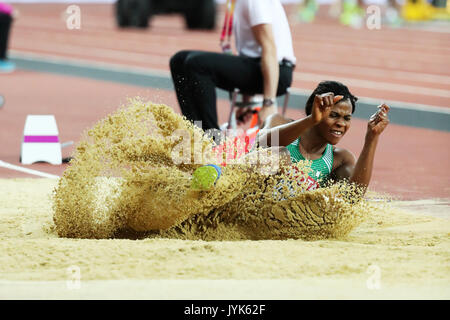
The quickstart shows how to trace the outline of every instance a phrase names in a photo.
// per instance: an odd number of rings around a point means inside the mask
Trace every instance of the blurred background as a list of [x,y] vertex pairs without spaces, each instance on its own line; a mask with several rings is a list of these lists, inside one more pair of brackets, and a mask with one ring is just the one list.
[[[14,67],[0,73],[0,144],[0,160],[19,164],[20,146],[26,114],[52,114],[56,117],[61,141],[79,141],[82,133],[101,118],[114,111],[130,97],[139,96],[157,103],[164,103],[179,111],[169,71],[169,58],[181,49],[196,49],[220,52],[219,38],[224,18],[224,1],[202,0],[137,0],[55,1],[6,1],[12,6],[14,18],[9,35],[7,59]],[[450,126],[450,10],[446,0],[402,0],[374,0],[360,1],[307,0],[303,1],[282,1],[290,24],[297,59],[288,114],[294,118],[302,117],[305,100],[321,80],[343,81],[359,99],[352,131],[341,143],[358,155],[362,145],[367,119],[381,102],[391,105],[391,125],[383,140],[375,174],[373,186],[380,190],[437,194],[443,197],[450,194],[449,138]],[[229,111],[228,93],[218,91],[219,123],[226,122]],[[420,176],[403,174],[407,166],[418,169]],[[60,174],[65,166],[48,167],[44,170]],[[0,168],[0,177],[21,175]],[[395,188],[385,186],[384,179],[389,179]],[[65,156],[70,155],[73,148],[64,149]],[[44,168],[45,164],[35,164],[35,168]]]

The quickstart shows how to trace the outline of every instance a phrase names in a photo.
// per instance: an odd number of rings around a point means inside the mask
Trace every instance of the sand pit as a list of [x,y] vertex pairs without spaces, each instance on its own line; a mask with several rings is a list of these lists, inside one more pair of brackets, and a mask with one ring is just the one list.
[[[50,197],[58,181],[46,179],[2,179],[0,185],[0,298],[67,298],[71,299],[90,298],[114,298],[223,299],[300,299],[349,298],[366,299],[427,298],[450,299],[450,209],[447,201],[432,200],[405,202],[391,202],[391,207],[382,207],[343,238],[309,241],[300,240],[212,241],[146,238],[139,240],[120,239],[106,240],[59,238],[54,229]],[[82,286],[78,289],[69,288],[68,281],[74,276],[67,271],[72,266],[79,268]]]
[[[192,172],[205,163],[219,164],[224,160],[211,150],[211,139],[173,112],[169,107],[132,100],[129,105],[101,120],[83,136],[74,155],[74,160],[59,180],[39,179],[20,179],[0,180],[0,271],[0,298],[231,298],[235,299],[406,298],[436,298],[449,299],[450,295],[449,206],[447,202],[429,200],[420,202],[375,201],[374,193],[363,199],[350,185],[341,184],[307,192],[288,166],[272,170],[272,164],[260,166],[250,163],[228,163],[214,188],[207,191],[190,190]],[[177,132],[188,137],[188,149],[178,148],[181,139]],[[304,162],[297,167],[297,173],[307,171]],[[199,161],[176,161],[180,158],[195,160],[200,154]]]

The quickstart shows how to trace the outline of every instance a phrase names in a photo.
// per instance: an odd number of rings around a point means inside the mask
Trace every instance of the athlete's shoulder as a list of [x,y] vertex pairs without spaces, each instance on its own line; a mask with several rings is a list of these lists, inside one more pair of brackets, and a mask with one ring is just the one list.
[[339,167],[343,165],[354,165],[356,162],[356,158],[354,154],[348,150],[346,149],[333,146],[333,159],[334,157],[333,164],[333,169]]

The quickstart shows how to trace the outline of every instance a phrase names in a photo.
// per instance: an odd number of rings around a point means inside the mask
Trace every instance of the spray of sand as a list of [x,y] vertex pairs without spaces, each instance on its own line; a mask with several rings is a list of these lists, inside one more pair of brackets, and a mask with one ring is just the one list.
[[[341,183],[313,191],[305,191],[306,187],[290,174],[291,170],[282,164],[280,169],[269,174],[259,166],[246,162],[231,164],[223,168],[222,175],[215,187],[207,191],[192,191],[190,186],[193,170],[204,164],[220,164],[222,161],[213,150],[214,142],[199,129],[164,105],[145,103],[138,99],[134,99],[113,114],[100,121],[91,129],[85,133],[74,154],[74,158],[53,192],[53,205],[55,229],[59,236],[74,238],[110,238],[133,234],[148,237],[165,237],[186,239],[221,240],[257,239],[285,239],[289,238],[318,239],[340,237],[349,233],[375,208],[362,198],[353,186]],[[297,170],[307,173],[307,163],[298,163]]]

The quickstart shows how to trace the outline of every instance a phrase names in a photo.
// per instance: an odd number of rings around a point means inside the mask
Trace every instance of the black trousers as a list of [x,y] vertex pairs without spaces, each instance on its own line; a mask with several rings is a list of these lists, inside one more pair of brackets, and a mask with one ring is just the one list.
[[[173,56],[170,61],[170,67],[173,81],[178,101],[182,112],[185,117],[192,121],[202,121],[202,126],[203,130],[214,129],[220,129],[217,120],[216,97],[216,87],[229,91],[238,88],[242,93],[251,95],[258,93],[263,93],[263,78],[261,70],[260,58],[254,58],[210,52],[198,51],[180,51]],[[293,65],[282,63],[280,67],[277,95],[284,93],[291,84],[292,80]]]
[[8,40],[10,28],[12,22],[12,18],[9,14],[1,13],[0,14],[0,60],[3,60],[7,58],[6,55]]

